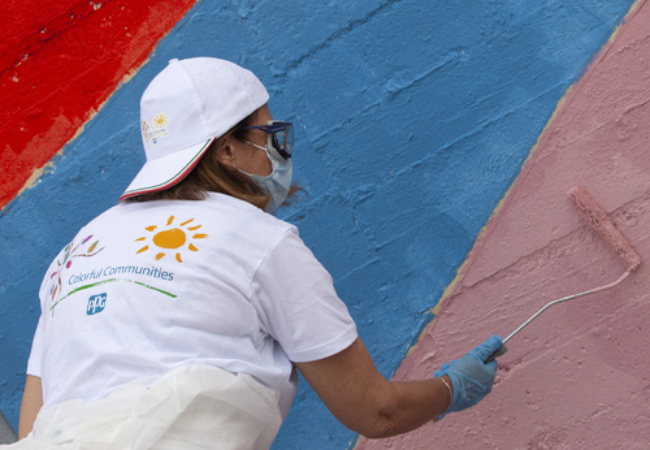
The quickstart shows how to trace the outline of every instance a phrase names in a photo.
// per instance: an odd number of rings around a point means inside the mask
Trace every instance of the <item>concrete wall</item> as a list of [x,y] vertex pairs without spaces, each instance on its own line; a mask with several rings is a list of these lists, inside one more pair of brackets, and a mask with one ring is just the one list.
[[114,1],[99,0],[93,1],[61,0],[46,3],[35,0],[12,0],[3,5],[3,21],[0,32],[0,140],[3,149],[0,158],[0,206],[4,206],[23,189],[32,185],[42,173],[42,168],[66,143],[83,130],[83,126],[123,82],[127,82],[148,59],[149,53],[158,40],[167,33],[195,2],[195,0],[167,0],[163,2],[124,0]]
[[396,372],[396,380],[419,379],[492,333],[509,334],[541,307],[552,300],[616,281],[626,268],[606,245],[581,221],[566,192],[574,186],[583,186],[609,215],[645,263],[617,288],[553,306],[508,342],[509,352],[499,359],[500,368],[493,393],[476,408],[452,416],[409,435],[381,442],[363,442],[358,449],[429,449],[434,441],[442,448],[506,449],[647,449],[649,437],[650,365],[642,350],[650,340],[650,271],[647,265],[650,254],[650,152],[650,27],[650,4],[640,1],[619,31],[601,51],[584,77],[570,89],[510,192],[495,213],[437,310],[440,316],[428,326],[417,346]]
[[[269,2],[201,0],[186,13],[167,2],[151,2],[143,8],[143,24],[159,23],[148,15],[157,10],[173,11],[161,33],[137,47],[145,56],[164,33],[153,54],[126,66],[114,62],[111,94],[87,107],[75,126],[89,119],[84,129],[53,157],[60,147],[34,146],[40,158],[25,173],[49,160],[51,166],[17,198],[14,189],[0,219],[0,246],[5,264],[0,269],[0,342],[0,407],[15,427],[30,340],[39,314],[36,293],[47,264],[82,224],[113,204],[144,161],[138,131],[138,100],[145,86],[171,59],[207,55],[229,59],[255,71],[269,89],[273,115],[297,124],[295,173],[311,196],[278,215],[298,225],[302,237],[336,279],[336,288],[357,322],[360,333],[383,375],[405,378],[431,375],[435,366],[466,351],[493,332],[507,333],[540,299],[524,295],[524,289],[543,292],[544,299],[567,286],[591,282],[595,273],[606,279],[617,267],[603,248],[601,258],[593,259],[595,242],[580,226],[563,196],[566,187],[548,178],[558,197],[529,188],[547,209],[541,217],[526,215],[523,223],[478,235],[517,177],[531,179],[532,167],[549,174],[569,163],[545,167],[531,159],[522,173],[523,165],[550,119],[570,86],[577,81],[633,4],[631,0],[480,1],[424,2],[404,0]],[[566,315],[566,330],[556,329],[547,339],[544,326],[512,346],[492,401],[508,403],[490,416],[484,410],[446,418],[436,429],[426,428],[393,448],[431,448],[431,442],[468,443],[466,448],[484,448],[481,437],[504,432],[530,442],[554,442],[571,435],[544,431],[546,399],[530,405],[517,398],[527,384],[558,386],[560,381],[545,379],[544,358],[553,359],[544,345],[551,337],[562,343],[566,332],[577,333]],[[541,272],[531,272],[541,284],[526,280],[477,271],[470,284],[518,291],[502,303],[503,291],[455,300],[460,284],[456,273],[474,246],[470,261],[485,253],[484,269],[506,269],[543,249],[565,277],[571,264],[549,251],[547,243],[565,236],[586,241],[571,248],[582,251],[597,268],[555,285]],[[273,448],[333,449],[354,446],[358,436],[339,425],[304,382]],[[635,98],[636,91],[610,73],[608,82],[586,91],[594,102],[602,101],[602,118],[590,123],[592,105],[572,101],[578,112],[565,113],[568,144],[576,140],[632,103],[616,103],[618,86]],[[597,187],[603,184],[585,174],[584,183],[610,212],[640,196],[639,180],[606,172],[600,179],[622,182],[621,191],[632,196],[604,197]],[[639,58],[648,54],[642,38],[635,57],[622,61],[618,69],[643,85]],[[575,397],[564,402],[564,419],[578,423],[590,409],[574,408]],[[579,384],[583,373],[576,362],[563,376]],[[539,366],[515,364],[528,353],[541,355]],[[499,209],[492,223],[511,223],[504,218],[514,201]],[[4,174],[17,158],[4,148],[2,156]],[[593,155],[578,152],[570,162],[581,168]],[[39,119],[27,115],[16,95],[16,110],[26,124]],[[526,379],[511,381],[506,377],[521,366]],[[647,139],[640,121],[629,133]],[[601,317],[602,334],[615,324]],[[564,179],[577,183],[577,169]],[[524,188],[513,188],[507,199],[514,198]],[[617,409],[606,397],[602,408]],[[462,277],[477,263],[463,265]],[[592,127],[582,128],[575,122],[581,118]],[[534,399],[550,395],[533,389]],[[541,428],[534,427],[536,404]],[[69,101],[63,93],[54,105]],[[50,136],[48,127],[34,136]],[[546,224],[554,235],[541,235]],[[555,204],[565,216],[555,218]],[[73,78],[69,88],[84,84]],[[34,29],[22,32],[30,40]],[[76,32],[73,25],[60,34]],[[418,348],[404,359],[415,342]],[[617,36],[635,23],[632,19]],[[535,155],[543,154],[541,141]]]

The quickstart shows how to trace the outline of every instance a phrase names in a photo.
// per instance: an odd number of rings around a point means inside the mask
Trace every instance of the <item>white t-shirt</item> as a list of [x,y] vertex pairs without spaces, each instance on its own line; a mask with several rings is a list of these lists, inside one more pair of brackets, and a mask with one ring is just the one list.
[[357,337],[355,324],[334,290],[331,277],[300,239],[296,228],[243,201],[213,193],[204,201],[161,201],[121,204],[108,210],[85,226],[51,264],[40,289],[41,314],[26,373],[42,378],[44,409],[70,399],[80,398],[86,401],[104,397],[115,388],[140,377],[164,373],[185,364],[206,363],[236,373],[247,373],[281,392],[280,408],[285,417],[297,388],[297,377],[291,362],[306,362],[322,359],[346,349]]

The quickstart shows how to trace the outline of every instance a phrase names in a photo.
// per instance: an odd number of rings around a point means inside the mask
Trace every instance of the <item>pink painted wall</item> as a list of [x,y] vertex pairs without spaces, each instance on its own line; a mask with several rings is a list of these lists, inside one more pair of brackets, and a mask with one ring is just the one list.
[[444,300],[438,318],[424,332],[418,344],[400,367],[394,379],[404,380],[428,377],[443,363],[464,353],[494,332],[506,336],[544,304],[552,300],[615,280],[625,269],[615,256],[580,220],[566,193],[574,185],[584,186],[613,220],[645,261],[640,268],[617,289],[554,306],[509,342],[509,352],[500,358],[496,384],[492,394],[474,409],[450,415],[438,424],[432,424],[410,434],[385,441],[361,441],[358,449],[583,449],[648,449],[650,438],[650,171],[650,2],[640,1],[622,26],[589,67],[587,74],[567,93],[514,186],[489,223]]

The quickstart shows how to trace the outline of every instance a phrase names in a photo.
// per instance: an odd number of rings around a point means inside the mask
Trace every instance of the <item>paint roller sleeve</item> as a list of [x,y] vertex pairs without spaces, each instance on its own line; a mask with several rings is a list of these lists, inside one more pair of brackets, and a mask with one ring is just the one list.
[[589,225],[621,260],[624,264],[628,272],[635,270],[641,263],[641,258],[634,250],[606,214],[592,198],[587,194],[585,190],[579,187],[574,187],[569,191],[569,195],[582,219]]

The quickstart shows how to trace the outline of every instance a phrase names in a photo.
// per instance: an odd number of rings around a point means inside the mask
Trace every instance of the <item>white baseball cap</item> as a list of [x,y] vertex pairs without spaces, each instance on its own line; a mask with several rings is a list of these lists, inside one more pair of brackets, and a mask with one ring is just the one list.
[[181,181],[194,167],[213,141],[224,134],[242,120],[268,102],[269,94],[257,77],[250,71],[230,62],[216,58],[200,57],[182,60],[172,59],[166,68],[155,77],[146,89],[140,102],[142,138],[147,161],[120,198],[120,200],[142,194],[166,189]]

